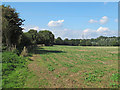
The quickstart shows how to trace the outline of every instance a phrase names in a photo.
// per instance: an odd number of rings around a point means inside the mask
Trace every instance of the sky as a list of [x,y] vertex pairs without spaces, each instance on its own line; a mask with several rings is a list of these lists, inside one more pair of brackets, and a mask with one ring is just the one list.
[[19,15],[22,19],[25,19],[24,25],[22,27],[25,29],[22,31],[26,32],[30,29],[36,29],[37,31],[44,30],[50,30],[55,36],[55,38],[60,37],[63,39],[67,38],[71,39],[90,38],[95,38],[101,36],[101,35],[106,36],[118,36],[118,3],[116,2],[4,2],[1,4],[9,5],[14,8],[15,8]]

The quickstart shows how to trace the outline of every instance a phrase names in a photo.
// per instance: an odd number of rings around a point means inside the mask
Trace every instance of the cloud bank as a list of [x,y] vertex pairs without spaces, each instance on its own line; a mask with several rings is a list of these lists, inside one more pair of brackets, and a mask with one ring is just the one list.
[[106,24],[108,22],[109,18],[107,16],[103,16],[99,21],[92,19],[91,19],[87,22],[91,23],[95,23]]

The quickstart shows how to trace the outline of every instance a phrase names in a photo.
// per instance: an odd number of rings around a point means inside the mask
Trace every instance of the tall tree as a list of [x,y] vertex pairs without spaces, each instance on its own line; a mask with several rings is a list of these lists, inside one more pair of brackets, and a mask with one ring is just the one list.
[[54,42],[54,34],[51,34],[53,33],[47,30],[43,30],[45,31],[39,31],[38,36],[38,43],[41,44],[45,44],[47,46],[52,46]]
[[38,35],[37,30],[31,29],[27,32],[28,36],[27,34],[28,38],[30,38],[30,39],[32,43],[33,44],[37,44],[37,39]]
[[17,45],[19,40],[19,37],[22,33],[22,28],[21,27],[23,21],[25,21],[20,18],[19,19],[19,15],[14,8],[12,8],[9,6],[2,5],[1,8],[2,6],[2,38],[3,44],[8,45],[6,46],[11,47],[13,45]]

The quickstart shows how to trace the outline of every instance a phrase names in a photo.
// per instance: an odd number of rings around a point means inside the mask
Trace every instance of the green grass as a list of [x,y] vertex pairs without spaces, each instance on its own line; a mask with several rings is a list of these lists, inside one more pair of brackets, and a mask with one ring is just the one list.
[[[44,87],[48,88],[52,87],[52,88],[56,87],[71,88],[84,88],[82,87],[89,88],[112,88],[116,88],[117,85],[118,87],[118,80],[117,82],[118,75],[115,74],[118,72],[118,64],[117,66],[118,60],[118,47],[91,47],[85,46],[87,47],[77,46],[62,46],[56,45],[54,46],[47,46],[42,48],[38,48],[36,53],[34,54],[33,52],[33,57],[30,57],[34,60],[29,62],[31,64],[33,64],[29,68],[34,74],[35,75],[30,78],[27,78],[25,87],[38,87],[36,88]],[[29,83],[29,81],[33,81],[33,83]]]
[[[118,47],[92,47],[85,46],[87,47],[77,46],[62,46],[56,45],[54,46],[46,46],[41,48],[37,48],[35,52],[36,53],[32,52],[33,57],[30,57],[31,61],[27,61],[29,71],[26,78],[24,82],[24,88],[115,88],[118,86],[118,82],[117,80],[119,75],[115,73],[118,73]],[[20,70],[17,71],[11,76],[14,76],[18,74]]]
[[24,86],[26,78],[29,73],[28,74],[27,63],[26,58],[21,57],[11,52],[3,52],[2,55],[2,88],[22,88]]

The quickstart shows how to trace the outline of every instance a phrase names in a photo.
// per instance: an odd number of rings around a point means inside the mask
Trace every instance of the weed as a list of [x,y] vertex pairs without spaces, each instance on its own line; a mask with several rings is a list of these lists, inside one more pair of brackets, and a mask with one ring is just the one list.
[[101,82],[101,79],[100,81],[99,77],[103,77],[104,76],[104,72],[102,71],[95,70],[95,71],[89,73],[85,73],[85,81],[93,82],[96,81]]
[[51,66],[53,65],[48,64],[48,70],[50,71],[54,71],[56,69]]
[[77,73],[80,69],[76,67],[72,68],[74,69],[71,69],[72,72]]

